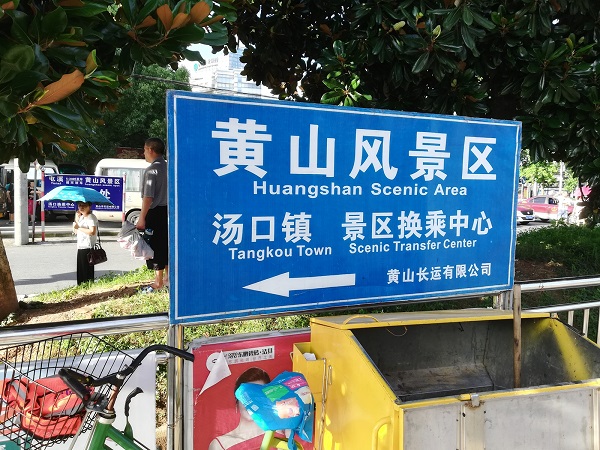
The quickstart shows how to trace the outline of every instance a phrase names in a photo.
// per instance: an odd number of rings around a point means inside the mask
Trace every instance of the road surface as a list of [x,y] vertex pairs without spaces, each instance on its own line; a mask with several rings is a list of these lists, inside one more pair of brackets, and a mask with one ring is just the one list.
[[[76,239],[71,233],[71,220],[52,222],[46,227],[47,238],[45,242],[41,242],[39,226],[37,225],[35,242],[22,246],[15,246],[12,236],[12,227],[4,220],[0,220],[0,230],[15,283],[17,294],[20,299],[44,292],[76,286]],[[121,274],[141,267],[145,263],[131,257],[129,251],[121,248],[116,241],[116,233],[120,227],[119,223],[100,222],[99,226],[103,248],[107,251],[108,261],[95,267],[96,278],[111,272]]]

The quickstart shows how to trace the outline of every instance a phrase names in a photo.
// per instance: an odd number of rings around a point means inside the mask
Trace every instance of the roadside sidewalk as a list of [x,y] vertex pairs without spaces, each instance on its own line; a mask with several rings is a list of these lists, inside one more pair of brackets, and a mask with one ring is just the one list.
[[[59,223],[54,223],[46,224],[44,231],[45,238],[64,237],[71,237],[72,235],[71,222],[61,222]],[[108,223],[100,222],[100,229],[101,237],[108,236],[116,236],[120,229],[120,223]],[[0,221],[0,237],[4,239],[14,239],[14,225],[8,225],[6,221]],[[41,240],[42,236],[42,229],[41,224],[36,223],[35,228],[35,242]],[[29,224],[28,229],[29,240],[31,241],[33,227]]]

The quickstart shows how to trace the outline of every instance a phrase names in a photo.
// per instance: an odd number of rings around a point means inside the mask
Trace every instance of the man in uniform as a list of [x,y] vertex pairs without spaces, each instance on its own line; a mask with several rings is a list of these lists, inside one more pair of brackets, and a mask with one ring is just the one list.
[[145,169],[142,187],[142,204],[140,216],[136,226],[139,230],[143,230],[146,234],[150,235],[148,242],[154,251],[154,257],[146,261],[148,269],[155,271],[155,278],[153,283],[142,290],[149,293],[168,285],[168,218],[167,205],[168,201],[167,184],[167,164],[165,158],[165,144],[160,138],[150,138],[145,141],[144,150],[145,160],[151,164]]

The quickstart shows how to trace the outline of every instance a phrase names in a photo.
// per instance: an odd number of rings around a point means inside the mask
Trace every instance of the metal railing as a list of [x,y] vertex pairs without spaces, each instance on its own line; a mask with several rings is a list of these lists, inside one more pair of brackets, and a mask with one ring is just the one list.
[[72,333],[88,332],[98,336],[103,336],[115,334],[126,334],[136,332],[150,331],[168,328],[169,322],[167,313],[162,313],[142,316],[132,316],[113,319],[95,319],[58,323],[60,324],[45,324],[13,327],[3,327],[0,331],[0,345],[20,344]]
[[[575,311],[579,311],[583,310],[583,320],[581,332],[584,337],[588,337],[590,317],[590,311],[598,307],[599,315],[597,326],[596,344],[600,345],[600,301],[587,302],[574,304],[557,305],[535,308],[530,308],[525,311],[532,312],[544,312],[557,314],[563,312],[567,312],[567,322],[570,326],[574,327],[574,321]],[[556,280],[551,280],[531,281],[520,283],[514,283],[520,286],[521,292],[537,292],[547,290],[555,290],[593,287],[600,286],[600,277],[579,277]],[[512,304],[511,307],[506,309],[512,309]]]

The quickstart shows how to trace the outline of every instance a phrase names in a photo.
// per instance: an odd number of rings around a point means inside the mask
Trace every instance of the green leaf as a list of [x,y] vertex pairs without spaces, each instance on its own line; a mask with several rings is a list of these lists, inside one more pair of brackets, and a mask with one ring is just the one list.
[[322,81],[325,86],[332,90],[339,89],[343,89],[343,84],[337,80],[332,78],[328,78]]
[[563,45],[554,51],[547,59],[551,61],[556,59],[564,55],[568,51],[567,47]]
[[590,44],[580,48],[575,52],[576,56],[583,56],[590,52],[597,44]]
[[544,95],[540,97],[540,100],[538,101],[540,109],[544,104],[550,103],[552,100],[554,93],[554,89],[548,88],[547,90],[546,88]]
[[[206,45],[216,46],[220,46],[226,44],[228,40],[227,29],[223,30],[215,31],[205,34],[205,37],[200,42]],[[188,26],[184,28],[189,28],[189,24]]]
[[94,17],[107,12],[107,4],[101,2],[87,1],[84,2],[84,6],[70,7],[64,7],[64,9],[67,13],[69,17]]
[[21,146],[22,145],[28,140],[27,129],[27,125],[20,116],[17,116],[15,120],[17,128],[17,132],[16,141],[17,145]]
[[570,102],[573,103],[577,102],[580,98],[580,93],[575,89],[563,83],[562,88],[562,94],[565,99]]
[[131,44],[130,49],[130,55],[133,60],[140,63],[143,61],[143,48],[136,42],[135,42]]
[[460,19],[461,17],[461,11],[459,8],[455,8],[451,10],[451,11],[446,17],[444,20],[442,27],[447,30],[452,29]]
[[32,113],[38,120],[42,121],[50,126],[54,125],[59,128],[68,130],[73,129],[80,129],[86,126],[80,115],[63,106],[56,104],[52,104],[32,109]]
[[144,19],[157,9],[163,2],[160,0],[147,0],[142,8],[137,15],[135,22],[137,24],[141,23]]
[[441,49],[445,51],[453,53],[457,53],[461,51],[462,47],[458,45],[442,43],[444,42],[437,41],[435,42],[434,47]]
[[383,38],[376,38],[375,41],[375,43],[372,48],[372,53],[375,55],[379,55],[382,51],[384,47],[385,43],[385,42]]
[[473,22],[474,18],[470,8],[467,7],[465,3],[464,2],[462,7],[463,9],[462,14],[463,23],[470,26]]
[[47,75],[38,71],[30,70],[20,72],[18,76],[11,83],[11,87],[15,93],[20,93],[21,95],[25,95],[33,91],[37,87],[40,82],[45,81],[49,79]]
[[10,29],[10,35],[16,42],[31,45],[31,38],[28,30],[31,19],[27,14],[21,11],[15,10],[7,12],[7,15],[11,17],[13,21],[13,23]]
[[430,53],[428,52],[424,52],[417,60],[415,63],[412,68],[412,72],[416,74],[421,72],[426,69],[430,61]]
[[534,15],[530,15],[529,18],[528,29],[528,33],[530,37],[534,37],[537,33],[538,26],[537,25],[536,16]]
[[124,14],[129,23],[134,23],[134,19],[136,16],[136,1],[134,0],[121,0],[120,3]]
[[115,89],[119,87],[118,79],[118,75],[114,72],[108,71],[95,71],[87,80],[92,83],[98,86],[102,86],[109,87]]
[[204,29],[194,24],[191,24],[184,27],[175,30],[169,34],[169,38],[181,42],[198,43],[202,43],[208,45],[214,45],[209,43],[205,41],[205,33]]
[[57,8],[49,12],[43,16],[41,27],[41,32],[46,36],[53,37],[61,33],[63,33],[67,26],[68,20],[67,15],[65,11],[62,7],[57,7]]
[[17,112],[20,106],[16,103],[5,100],[0,100],[0,115],[10,118],[16,116]]
[[327,104],[338,104],[342,101],[343,95],[342,95],[337,92],[328,92],[324,94],[323,94],[321,98],[321,102]]
[[18,44],[11,47],[9,49],[3,56],[2,60],[0,62],[0,82],[5,83],[15,78],[19,73],[19,72],[31,69],[35,60],[34,51],[30,46]]
[[475,22],[484,28],[488,30],[492,30],[496,28],[496,27],[493,22],[492,22],[484,17],[478,13],[474,11],[472,11],[473,18]]
[[53,48],[49,48],[46,52],[46,56],[51,59],[53,58],[58,60],[64,64],[84,69],[89,50],[84,47],[55,47]]
[[345,49],[344,42],[340,40],[335,40],[333,43],[333,49],[336,57],[340,58],[345,58]]
[[463,24],[461,27],[461,35],[466,46],[473,51],[475,48],[475,42],[470,32],[469,27],[468,27]]
[[559,89],[555,89],[554,94],[553,102],[555,103],[559,103],[561,98],[562,90],[563,89],[557,88]]
[[98,87],[84,83],[80,89],[83,92],[91,98],[95,98],[102,102],[106,102],[110,100],[110,96],[108,90],[108,89]]
[[546,39],[542,44],[541,49],[542,53],[542,57],[545,59],[550,59],[550,55],[554,52],[555,48],[555,41],[551,39]]
[[120,71],[121,71],[123,75],[129,75],[133,72],[135,65],[135,61],[131,58],[130,51],[131,46],[126,44],[121,50],[118,61],[118,67]]
[[191,61],[196,61],[200,63],[201,64],[205,64],[205,60],[204,59],[199,51],[194,51],[186,49],[182,51],[182,55],[184,56],[186,60]]
[[393,47],[397,52],[402,53],[403,50],[401,42],[400,42],[396,36],[392,36],[391,38],[391,42]]
[[546,12],[540,10],[538,16],[540,23],[540,25],[544,31],[544,35],[545,34],[549,33],[552,27],[551,20],[551,15],[546,13]]

